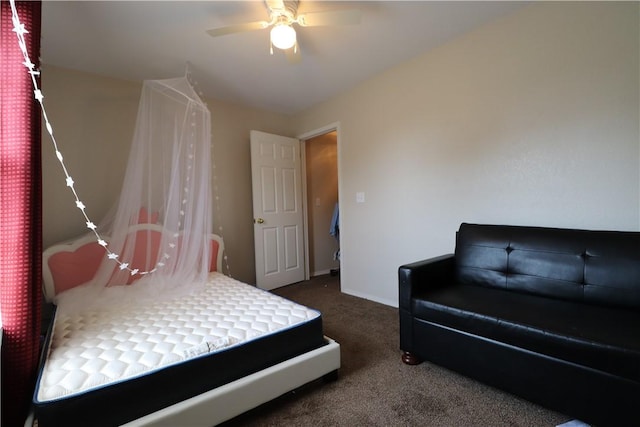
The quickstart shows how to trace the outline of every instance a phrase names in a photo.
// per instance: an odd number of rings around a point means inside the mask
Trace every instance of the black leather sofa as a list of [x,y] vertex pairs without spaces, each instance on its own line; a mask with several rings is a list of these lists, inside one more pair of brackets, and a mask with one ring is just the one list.
[[471,224],[462,223],[457,234],[455,253],[409,264],[399,267],[400,346],[404,363],[415,364],[427,360],[590,424],[601,426],[640,426],[640,232],[595,231],[533,227]]

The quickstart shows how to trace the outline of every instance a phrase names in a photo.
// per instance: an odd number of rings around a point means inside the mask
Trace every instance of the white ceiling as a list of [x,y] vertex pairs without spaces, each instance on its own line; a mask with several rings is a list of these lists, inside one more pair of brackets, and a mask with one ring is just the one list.
[[288,114],[299,112],[354,86],[372,76],[431,49],[459,35],[523,6],[525,2],[445,1],[321,1],[301,0],[298,13],[343,9],[359,9],[363,20],[359,25],[324,27],[296,27],[303,60],[296,64],[289,63],[283,52],[275,49],[274,55],[269,55],[269,29],[212,38],[204,32],[208,29],[252,21],[268,20],[268,12],[263,1],[44,1],[42,8],[42,28],[41,59],[42,63],[136,81],[177,77],[184,74],[188,62],[194,78],[205,96],[253,107]]

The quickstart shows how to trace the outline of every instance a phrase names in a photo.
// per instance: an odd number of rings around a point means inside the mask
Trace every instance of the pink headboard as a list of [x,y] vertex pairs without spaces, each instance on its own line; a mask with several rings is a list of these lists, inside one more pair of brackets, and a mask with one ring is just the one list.
[[[46,300],[51,301],[56,294],[87,282],[93,278],[105,256],[105,249],[97,243],[96,238],[92,232],[77,239],[54,245],[46,249],[43,253],[43,289]],[[158,252],[163,230],[162,226],[155,224],[140,224],[130,228],[130,233],[136,233],[136,246],[130,267],[145,270],[145,261],[148,257],[154,260]],[[224,245],[220,236],[212,234],[210,238],[211,246],[211,256],[210,271],[222,271],[222,264]],[[138,277],[132,276],[128,283],[135,281]],[[102,238],[107,241],[107,237]]]

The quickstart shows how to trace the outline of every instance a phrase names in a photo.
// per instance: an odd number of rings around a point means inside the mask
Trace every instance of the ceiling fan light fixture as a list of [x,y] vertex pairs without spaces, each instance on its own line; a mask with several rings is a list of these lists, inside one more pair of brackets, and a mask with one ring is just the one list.
[[296,44],[296,32],[291,26],[287,24],[282,23],[274,25],[270,32],[271,42],[274,46],[280,49],[284,50],[288,49],[292,47]]

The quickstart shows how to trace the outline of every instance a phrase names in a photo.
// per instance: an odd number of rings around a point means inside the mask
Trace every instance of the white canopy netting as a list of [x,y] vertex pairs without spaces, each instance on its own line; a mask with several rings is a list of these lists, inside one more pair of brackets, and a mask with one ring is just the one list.
[[[211,260],[209,235],[212,231],[211,161],[211,114],[186,77],[172,79],[144,81],[129,158],[119,199],[109,214],[96,226],[88,220],[87,225],[96,235],[97,243],[105,248],[104,257],[93,280],[80,287],[60,294],[56,303],[85,307],[89,304],[115,304],[113,300],[126,292],[127,301],[135,301],[148,296],[155,299],[164,295],[175,295],[203,285],[206,281]],[[143,224],[156,224],[161,233],[149,233]]]
[[[147,298],[156,299],[165,295],[188,292],[206,284],[211,259],[209,236],[212,230],[211,166],[211,131],[210,112],[189,82],[187,76],[173,79],[144,81],[130,154],[120,196],[110,213],[97,225],[92,222],[74,187],[74,182],[65,165],[43,103],[43,96],[36,78],[40,73],[30,59],[24,36],[28,31],[20,21],[14,2],[11,1],[12,19],[19,46],[24,56],[24,65],[31,76],[35,98],[40,104],[43,118],[57,157],[66,176],[66,184],[74,195],[77,208],[81,210],[87,226],[95,235],[96,241],[104,250],[104,256],[93,279],[83,285],[60,293],[57,298],[57,304],[81,308],[96,304],[107,307]],[[148,225],[140,230],[140,224],[153,224],[154,232],[148,232]]]

